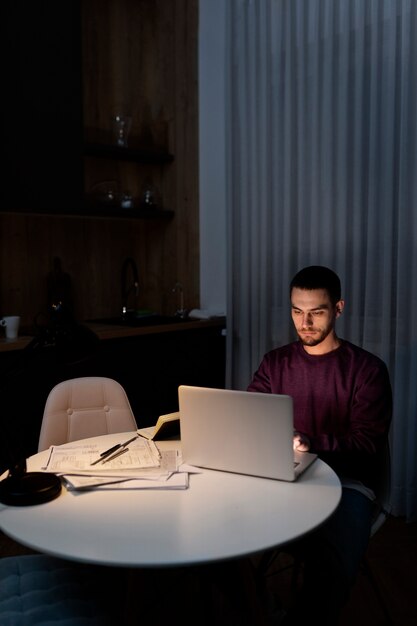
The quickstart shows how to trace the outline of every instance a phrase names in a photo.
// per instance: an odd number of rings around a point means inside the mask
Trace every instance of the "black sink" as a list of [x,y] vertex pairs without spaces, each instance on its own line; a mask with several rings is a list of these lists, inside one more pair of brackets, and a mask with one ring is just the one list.
[[106,318],[92,319],[87,321],[91,323],[97,323],[105,325],[115,325],[131,327],[136,327],[160,325],[175,324],[183,322],[188,320],[177,316],[168,316],[157,314],[148,314],[146,315],[141,315],[135,316],[136,315],[119,316]]

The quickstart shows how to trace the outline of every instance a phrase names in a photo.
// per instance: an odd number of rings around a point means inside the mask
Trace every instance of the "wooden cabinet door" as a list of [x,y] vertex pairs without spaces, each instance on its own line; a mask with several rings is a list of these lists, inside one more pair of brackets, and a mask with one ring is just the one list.
[[79,0],[44,0],[37,2],[30,0],[4,0],[1,11],[4,36],[3,44],[2,73],[3,77],[2,100],[4,105],[2,139],[5,163],[0,197],[2,210],[24,211],[71,210],[81,201],[83,184],[82,141],[81,13]]

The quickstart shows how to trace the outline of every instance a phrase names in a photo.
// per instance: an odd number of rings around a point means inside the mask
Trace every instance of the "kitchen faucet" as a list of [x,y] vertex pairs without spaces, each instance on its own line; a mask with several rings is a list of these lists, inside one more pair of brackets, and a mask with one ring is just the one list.
[[[134,302],[135,306],[132,308],[136,308],[136,299],[139,294],[139,279],[137,266],[133,258],[127,257],[123,263],[121,273],[121,287],[122,309],[122,316],[126,316],[129,310],[128,305],[130,295],[133,293],[135,298]],[[132,282],[128,285],[128,271],[130,268]]]
[[178,293],[179,295],[179,305],[176,310],[175,315],[176,317],[185,318],[187,317],[187,312],[185,308],[184,307],[184,293],[183,286],[181,282],[177,282],[172,290],[173,293]]

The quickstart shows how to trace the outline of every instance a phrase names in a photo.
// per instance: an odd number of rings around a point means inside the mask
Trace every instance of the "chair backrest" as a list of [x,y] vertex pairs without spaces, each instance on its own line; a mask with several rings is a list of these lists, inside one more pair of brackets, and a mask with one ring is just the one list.
[[68,380],[60,383],[52,389],[46,401],[38,445],[38,451],[42,451],[53,445],[58,445],[80,439],[104,434],[122,432],[131,432],[138,428],[128,399],[124,389],[118,382],[112,379],[103,377],[83,377]]
[[391,505],[390,501],[391,495],[391,465],[389,440],[387,437],[381,456],[381,469],[379,483],[376,487],[375,491],[376,499],[376,506],[371,528],[371,537],[377,532],[391,512]]

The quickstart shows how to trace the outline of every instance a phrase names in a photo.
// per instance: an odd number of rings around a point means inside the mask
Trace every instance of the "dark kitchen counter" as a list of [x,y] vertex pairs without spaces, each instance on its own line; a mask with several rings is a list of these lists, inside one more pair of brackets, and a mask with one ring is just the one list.
[[108,325],[104,323],[94,322],[86,322],[85,325],[89,327],[100,339],[113,339],[165,333],[170,332],[181,332],[187,330],[209,328],[221,328],[225,327],[225,317],[218,317],[204,320],[196,319],[188,319],[175,321],[175,319],[171,322],[162,324],[137,326],[119,325],[114,324]]
[[[142,336],[172,332],[178,332],[195,329],[214,328],[224,328],[226,323],[226,317],[216,317],[209,319],[189,319],[174,321],[168,323],[153,325],[134,326],[111,324],[107,324],[103,322],[84,322],[83,324],[93,331],[97,335],[100,340],[117,339]],[[23,349],[33,340],[34,336],[23,335],[14,340],[6,340],[3,336],[0,340],[0,352],[9,352]]]
[[36,451],[45,402],[52,387],[63,380],[86,376],[102,376],[112,378],[121,383],[127,394],[139,428],[155,424],[158,416],[178,410],[178,386],[182,384],[211,387],[225,387],[226,320],[223,316],[206,320],[181,320],[134,327],[93,322],[84,323],[80,328],[91,329],[100,340],[93,342],[87,332],[83,346],[83,333],[77,333],[67,341],[65,336],[60,336],[56,342],[43,343],[42,337],[31,337],[24,333],[15,341],[0,340],[0,373],[3,381],[2,410],[0,421],[4,420],[9,432],[8,437],[15,445],[20,444],[22,456],[28,456]]

